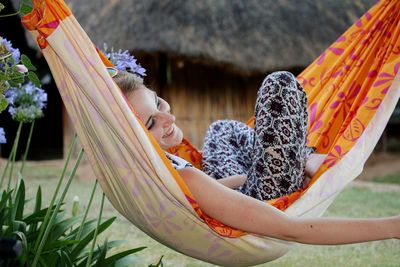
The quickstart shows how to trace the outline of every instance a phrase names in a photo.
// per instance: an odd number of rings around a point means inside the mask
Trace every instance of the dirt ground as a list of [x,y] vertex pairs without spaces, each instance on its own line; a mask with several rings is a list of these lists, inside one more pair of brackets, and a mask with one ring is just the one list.
[[395,154],[382,153],[378,154],[373,154],[367,161],[363,171],[361,175],[356,179],[358,180],[367,181],[371,180],[375,177],[380,176],[384,176],[397,173],[400,173],[400,154]]

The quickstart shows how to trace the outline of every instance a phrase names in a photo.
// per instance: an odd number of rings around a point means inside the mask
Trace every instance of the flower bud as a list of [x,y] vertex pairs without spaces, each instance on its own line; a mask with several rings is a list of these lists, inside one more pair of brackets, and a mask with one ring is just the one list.
[[75,216],[78,214],[79,204],[80,199],[79,198],[76,194],[73,199],[72,210],[72,215]]
[[27,67],[25,65],[21,64],[17,64],[16,66],[16,70],[21,73],[27,73],[28,71]]

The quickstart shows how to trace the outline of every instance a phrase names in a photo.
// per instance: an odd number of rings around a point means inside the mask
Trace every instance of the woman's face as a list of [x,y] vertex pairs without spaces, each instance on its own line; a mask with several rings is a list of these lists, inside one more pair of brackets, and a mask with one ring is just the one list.
[[175,125],[175,117],[170,112],[170,106],[166,101],[157,96],[157,95],[154,91],[150,90],[144,86],[131,93],[128,97],[128,99],[137,112],[139,117],[156,140],[162,149],[167,149],[181,143],[183,136],[181,129]]

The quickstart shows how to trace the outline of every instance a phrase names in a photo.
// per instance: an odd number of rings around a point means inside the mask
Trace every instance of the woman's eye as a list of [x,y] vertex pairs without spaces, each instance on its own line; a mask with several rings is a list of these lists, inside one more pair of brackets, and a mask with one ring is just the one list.
[[158,109],[161,105],[161,102],[159,98],[157,98],[157,107]]
[[153,118],[150,123],[150,124],[147,129],[150,130],[154,127],[155,123]]

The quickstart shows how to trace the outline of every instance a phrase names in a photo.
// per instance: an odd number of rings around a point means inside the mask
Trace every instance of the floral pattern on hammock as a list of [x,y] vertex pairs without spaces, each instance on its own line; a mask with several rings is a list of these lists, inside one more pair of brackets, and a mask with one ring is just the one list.
[[[372,118],[389,89],[400,68],[400,1],[381,0],[360,18],[306,69],[297,77],[308,95],[309,125],[308,146],[317,148],[318,153],[327,154],[327,158],[314,176],[306,189],[267,202],[281,210],[285,210],[301,196],[327,169],[332,167],[350,150],[361,135]],[[186,141],[179,146],[171,149],[170,152],[187,160],[196,166],[201,165],[201,153]],[[192,203],[199,214],[215,231],[222,235],[231,237],[240,236],[243,232],[227,227],[198,211],[197,204]],[[253,126],[253,119],[249,119],[248,124]]]

